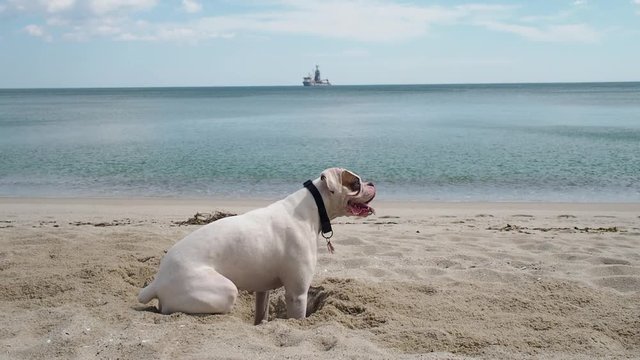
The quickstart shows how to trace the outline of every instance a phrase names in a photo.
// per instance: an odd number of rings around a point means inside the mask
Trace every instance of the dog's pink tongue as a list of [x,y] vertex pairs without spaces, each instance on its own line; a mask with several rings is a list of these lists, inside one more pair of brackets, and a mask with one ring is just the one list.
[[349,206],[349,208],[352,214],[356,216],[360,216],[365,217],[374,213],[375,213],[374,209],[366,205],[362,204],[353,204]]

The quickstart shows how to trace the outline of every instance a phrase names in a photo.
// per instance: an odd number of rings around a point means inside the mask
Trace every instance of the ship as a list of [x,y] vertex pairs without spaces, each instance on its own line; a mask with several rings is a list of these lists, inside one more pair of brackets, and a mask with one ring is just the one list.
[[308,86],[330,86],[331,84],[328,79],[321,79],[319,67],[317,64],[313,78],[310,73],[308,76],[303,77],[303,84],[305,87]]

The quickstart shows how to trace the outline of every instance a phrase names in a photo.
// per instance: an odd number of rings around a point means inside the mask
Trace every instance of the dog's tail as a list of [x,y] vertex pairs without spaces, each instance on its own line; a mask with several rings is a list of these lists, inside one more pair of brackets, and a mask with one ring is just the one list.
[[143,304],[145,304],[157,297],[157,295],[155,285],[155,280],[154,280],[147,286],[141,290],[138,296],[138,301]]

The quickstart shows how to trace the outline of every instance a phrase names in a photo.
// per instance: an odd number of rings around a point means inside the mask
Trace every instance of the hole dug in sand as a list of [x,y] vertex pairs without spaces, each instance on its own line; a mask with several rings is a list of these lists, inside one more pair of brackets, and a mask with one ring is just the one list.
[[[360,329],[375,328],[387,322],[386,317],[376,313],[370,305],[381,302],[379,294],[373,289],[350,279],[344,279],[326,278],[317,286],[312,286],[308,293],[306,319],[300,322],[302,326],[335,321],[350,329]],[[279,289],[273,293],[270,305],[270,315],[275,318],[286,318],[286,306],[283,288]]]

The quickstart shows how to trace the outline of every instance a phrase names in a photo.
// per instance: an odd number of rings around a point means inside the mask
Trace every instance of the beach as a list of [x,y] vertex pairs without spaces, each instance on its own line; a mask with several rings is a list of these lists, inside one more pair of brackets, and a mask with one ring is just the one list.
[[640,343],[640,203],[529,203],[373,201],[377,213],[367,218],[340,218],[333,220],[335,253],[330,255],[322,238],[318,239],[318,262],[310,296],[309,317],[303,320],[284,319],[283,292],[277,289],[271,297],[270,322],[253,326],[253,294],[241,293],[230,315],[158,314],[153,304],[137,304],[137,291],[152,279],[166,250],[199,225],[177,225],[198,212],[226,211],[239,214],[268,203],[263,200],[230,201],[146,198],[138,199],[4,198],[0,200],[0,358],[15,359],[50,358],[188,359],[209,358],[247,359],[256,358],[380,359],[403,358],[442,359],[490,358],[609,359],[639,358]]

